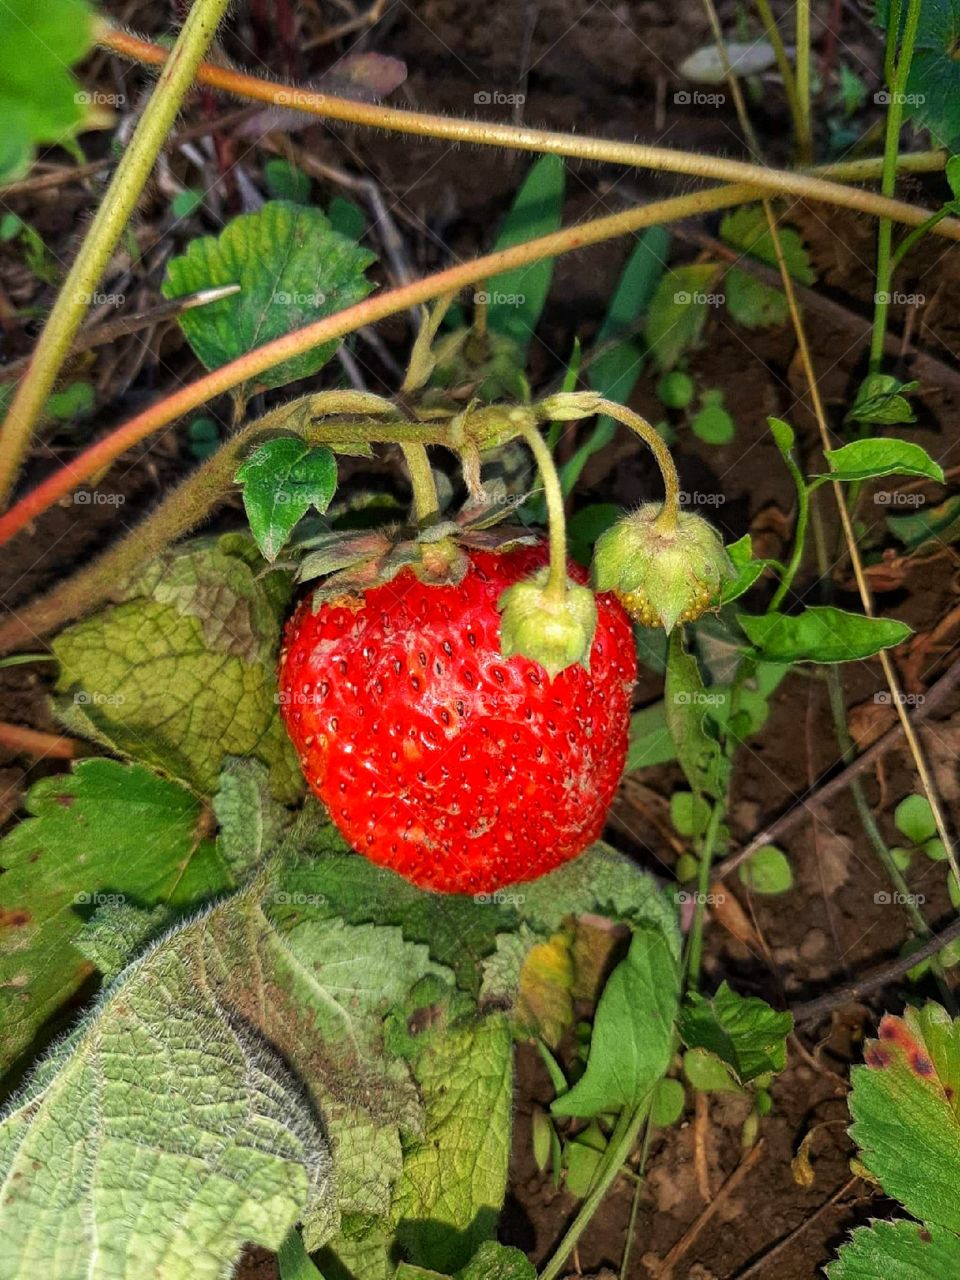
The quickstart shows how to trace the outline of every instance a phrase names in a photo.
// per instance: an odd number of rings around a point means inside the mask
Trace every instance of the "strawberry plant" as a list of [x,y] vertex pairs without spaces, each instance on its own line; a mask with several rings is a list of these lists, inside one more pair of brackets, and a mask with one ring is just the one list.
[[[65,247],[42,209],[0,218],[0,254],[17,256],[0,318],[15,347],[38,316],[36,342],[0,367],[0,539],[18,553],[75,507],[102,522],[59,572],[16,562],[33,588],[0,620],[0,677],[17,680],[38,662],[48,728],[0,723],[0,745],[37,767],[0,841],[0,1277],[215,1279],[264,1261],[281,1280],[553,1280],[570,1273],[619,1189],[632,1194],[622,1248],[601,1250],[627,1276],[677,1274],[706,1223],[762,1157],[769,1125],[803,1126],[790,1093],[801,1067],[844,1082],[800,1037],[812,1020],[901,979],[936,986],[941,1001],[884,1017],[850,1080],[857,1173],[913,1215],[857,1228],[826,1272],[836,1280],[950,1274],[960,1229],[950,1192],[958,1158],[954,989],[960,926],[935,931],[913,878],[960,902],[960,863],[942,794],[957,796],[917,732],[925,657],[947,651],[953,608],[922,634],[873,588],[946,551],[958,533],[947,452],[919,441],[929,387],[887,356],[893,287],[909,254],[960,239],[950,97],[951,17],[933,0],[883,5],[883,155],[813,167],[817,145],[837,150],[838,120],[814,129],[814,97],[843,105],[845,130],[868,108],[861,78],[824,49],[822,89],[813,87],[809,0],[799,3],[791,57],[767,3],[757,4],[762,49],[725,39],[712,0],[703,7],[717,42],[683,72],[729,90],[752,161],[400,109],[379,102],[404,79],[403,65],[381,53],[347,54],[319,80],[294,76],[314,51],[380,19],[379,7],[299,47],[296,33],[320,19],[285,0],[238,7],[243,36],[224,26],[225,0],[184,3],[172,41],[139,36],[75,0],[16,2],[0,8],[0,200],[110,170],[91,222]],[[792,915],[810,871],[792,840],[794,808],[766,821],[754,782],[778,777],[783,697],[799,688],[818,698],[836,753],[817,765],[807,709],[809,812],[822,813],[816,769],[848,794],[874,902],[904,917],[894,965],[802,1004],[782,972],[797,955],[767,940]],[[418,276],[380,188],[292,140],[313,120],[538,154],[500,209],[471,228],[484,252]],[[878,220],[870,349],[837,404],[822,395],[808,319],[844,308],[817,288],[830,273],[798,202]],[[712,180],[708,188],[571,221],[573,159]],[[749,347],[787,335],[795,345],[774,383],[804,392],[744,399],[724,368],[703,368],[722,331]],[[630,1259],[642,1200],[688,1165],[705,1206],[661,1251]],[[567,254],[633,236],[592,313],[559,320],[557,265]],[[747,99],[773,67],[793,126],[796,167],[762,164]],[[525,1242],[506,1214],[525,1158],[566,1205],[547,1237]],[[756,448],[791,509],[725,519],[725,482]],[[874,805],[862,777],[894,735],[910,774],[886,817],[888,776]],[[77,87],[125,64],[157,75],[118,126],[124,94]],[[900,170],[931,173],[934,208],[894,198]],[[880,504],[936,490],[931,509],[867,519],[865,494]],[[277,72],[237,65],[275,18]],[[855,726],[845,684],[868,673],[884,685]],[[734,1132],[734,1166],[720,1188],[709,1153],[722,1123]],[[927,126],[937,150],[901,152],[905,113]],[[813,1137],[833,1120],[810,1125],[792,1166],[811,1186]],[[183,373],[165,396],[150,381],[169,359]],[[404,233],[429,226],[403,206]],[[48,170],[57,146],[76,169]],[[142,235],[151,200],[160,231]],[[87,135],[111,132],[105,156]],[[245,105],[221,119],[221,96]]]

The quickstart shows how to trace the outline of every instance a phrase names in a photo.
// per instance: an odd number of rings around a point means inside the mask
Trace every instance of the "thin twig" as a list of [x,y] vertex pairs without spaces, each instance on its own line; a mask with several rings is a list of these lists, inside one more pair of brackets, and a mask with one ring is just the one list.
[[763,1152],[765,1144],[764,1139],[760,1139],[725,1182],[718,1193],[706,1207],[661,1262],[655,1273],[655,1280],[672,1280],[673,1270],[679,1260],[688,1251],[704,1228],[735,1191],[753,1168]]
[[790,1007],[797,1025],[818,1021],[834,1010],[852,1002],[859,1001],[863,996],[897,981],[911,968],[937,955],[947,945],[960,937],[960,916],[939,933],[934,934],[913,951],[871,971],[844,986],[805,1002]]

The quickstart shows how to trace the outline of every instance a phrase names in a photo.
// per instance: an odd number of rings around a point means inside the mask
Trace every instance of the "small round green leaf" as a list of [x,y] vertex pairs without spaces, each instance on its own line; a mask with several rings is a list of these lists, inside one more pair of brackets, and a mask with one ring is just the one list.
[[739,869],[739,876],[742,883],[752,891],[767,895],[775,895],[788,891],[793,885],[793,876],[789,861],[783,851],[771,844],[757,850]]
[[916,793],[905,798],[896,808],[894,818],[897,829],[914,844],[920,845],[936,835],[937,825],[930,805],[927,798]]

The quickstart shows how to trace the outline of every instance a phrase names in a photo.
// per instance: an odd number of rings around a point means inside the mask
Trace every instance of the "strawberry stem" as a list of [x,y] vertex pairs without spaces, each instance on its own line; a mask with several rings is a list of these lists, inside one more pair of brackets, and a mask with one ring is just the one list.
[[530,421],[517,422],[519,433],[532,451],[543,483],[548,516],[550,568],[546,589],[550,596],[560,601],[565,599],[567,589],[566,550],[566,522],[562,487],[551,452],[536,426]]
[[422,529],[435,524],[439,516],[439,500],[426,448],[422,443],[401,443],[400,447],[402,451],[413,490],[413,506],[416,519]]
[[634,431],[650,448],[659,467],[664,484],[665,493],[663,507],[656,521],[657,528],[664,533],[672,533],[676,528],[680,512],[679,491],[679,480],[675,464],[668,448],[656,430],[642,417],[626,407],[610,400],[600,399],[597,411],[608,415]]

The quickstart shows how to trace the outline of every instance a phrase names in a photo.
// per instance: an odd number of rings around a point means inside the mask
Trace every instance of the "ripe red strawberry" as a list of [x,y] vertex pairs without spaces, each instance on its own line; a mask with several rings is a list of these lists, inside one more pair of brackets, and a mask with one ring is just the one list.
[[[600,596],[589,672],[577,663],[550,680],[541,665],[521,656],[501,657],[497,603],[504,589],[548,562],[543,543],[500,552],[470,550],[468,572],[458,585],[424,585],[409,568],[362,595],[329,599],[313,614],[309,597],[302,601],[287,627],[279,671],[282,713],[309,782],[348,841],[370,859],[435,892],[480,893],[539,876],[581,853],[599,834],[624,763],[636,657],[631,628],[623,609],[611,596]],[[572,563],[569,576],[582,583],[586,576]]]

